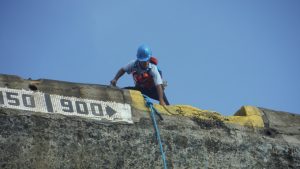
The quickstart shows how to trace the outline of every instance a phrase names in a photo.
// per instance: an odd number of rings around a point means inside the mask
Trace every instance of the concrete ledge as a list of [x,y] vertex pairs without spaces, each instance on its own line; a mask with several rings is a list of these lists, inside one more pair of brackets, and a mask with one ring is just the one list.
[[[194,118],[205,120],[218,120],[227,123],[235,124],[250,127],[257,127],[262,128],[264,127],[264,123],[259,109],[255,107],[251,106],[244,106],[233,116],[222,116],[220,113],[212,111],[199,109],[188,105],[177,105],[163,106],[156,104],[155,103],[155,108],[161,113],[165,115],[176,115]],[[141,110],[139,111],[149,112],[149,109],[145,106],[145,102],[143,97],[140,92],[136,91],[130,90],[130,93],[132,102],[132,106],[136,109]]]
[[[44,92],[50,94],[55,94],[63,96],[97,100],[112,102],[116,102],[130,105],[132,114],[133,122],[139,122],[141,118],[149,118],[149,109],[145,106],[145,102],[140,92],[131,90],[124,90],[117,88],[104,85],[76,83],[44,79],[35,80],[27,79],[29,80],[23,79],[17,76],[0,74],[0,87],[4,88],[17,89],[36,92],[35,91]],[[252,106],[243,106],[232,116],[223,116],[218,112],[196,108],[189,105],[178,105],[162,106],[155,104],[155,108],[164,115],[171,116],[182,116],[204,120],[216,120],[228,124],[234,124],[243,126],[263,128],[265,127],[278,128],[278,132],[282,128],[288,128],[295,133],[299,131],[299,115],[292,115],[289,113],[284,113],[256,107]],[[291,124],[286,124],[287,121]]]

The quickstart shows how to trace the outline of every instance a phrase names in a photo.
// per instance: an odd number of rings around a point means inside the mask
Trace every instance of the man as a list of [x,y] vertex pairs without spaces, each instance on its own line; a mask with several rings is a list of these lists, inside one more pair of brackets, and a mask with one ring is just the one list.
[[128,74],[132,74],[135,82],[135,87],[127,87],[124,89],[128,89],[139,90],[142,94],[146,95],[151,98],[159,101],[160,105],[169,105],[169,103],[164,92],[162,78],[160,72],[155,64],[151,63],[150,61],[152,54],[152,52],[150,48],[146,45],[142,45],[138,48],[137,55],[137,59],[133,61],[132,61],[127,65],[119,70],[113,80],[110,81],[111,85],[116,86],[118,80],[126,71]]

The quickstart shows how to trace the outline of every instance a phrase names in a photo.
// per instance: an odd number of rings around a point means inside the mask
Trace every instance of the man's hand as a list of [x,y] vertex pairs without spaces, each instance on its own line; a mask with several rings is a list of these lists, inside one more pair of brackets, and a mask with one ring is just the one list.
[[117,82],[120,77],[124,75],[125,71],[122,67],[117,73],[113,80],[110,81],[110,82],[112,86],[116,86]]
[[166,104],[164,101],[163,96],[163,92],[162,85],[158,85],[156,86],[158,97],[159,95],[159,101],[160,105],[165,106]]
[[159,100],[160,105],[165,106],[167,105],[165,104],[164,100],[160,101]]
[[110,81],[110,83],[112,86],[116,86],[117,82],[117,81],[118,80],[114,79]]

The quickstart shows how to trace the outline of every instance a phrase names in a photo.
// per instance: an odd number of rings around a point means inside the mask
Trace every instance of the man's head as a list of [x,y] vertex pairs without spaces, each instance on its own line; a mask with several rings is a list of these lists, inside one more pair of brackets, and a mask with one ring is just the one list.
[[144,69],[148,68],[148,67],[150,60],[151,55],[152,57],[152,52],[150,48],[146,45],[142,45],[138,48],[137,55],[137,59],[139,62],[140,66]]
[[152,56],[152,52],[150,48],[146,45],[142,45],[138,48],[137,55],[137,60],[141,62],[144,62],[149,61],[151,56]]

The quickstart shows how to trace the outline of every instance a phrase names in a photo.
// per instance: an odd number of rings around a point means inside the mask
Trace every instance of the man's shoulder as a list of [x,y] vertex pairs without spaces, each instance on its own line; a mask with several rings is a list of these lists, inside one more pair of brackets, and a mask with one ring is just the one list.
[[149,68],[151,72],[155,73],[159,73],[158,70],[158,69],[157,65],[150,63],[149,64]]
[[153,64],[154,63],[149,63],[149,68],[152,69],[152,68],[157,69],[157,65]]

